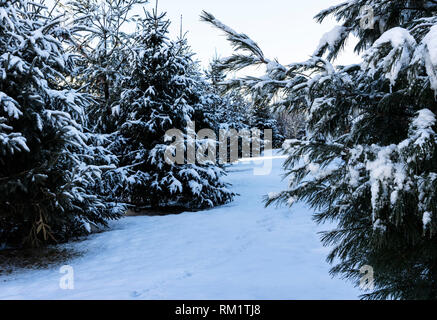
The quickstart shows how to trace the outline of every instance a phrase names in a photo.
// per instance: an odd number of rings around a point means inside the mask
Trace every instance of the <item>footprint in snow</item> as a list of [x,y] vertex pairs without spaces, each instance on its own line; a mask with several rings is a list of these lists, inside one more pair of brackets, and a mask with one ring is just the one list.
[[[170,282],[171,281],[165,280],[167,281],[161,281],[157,283],[148,289],[146,289],[139,291],[136,290],[130,293],[131,298],[137,298],[145,294],[146,293],[159,294],[159,290],[164,286]],[[191,277],[194,275],[192,273],[188,271],[184,271],[181,275],[173,279],[174,280],[179,280]]]
[[136,298],[142,295],[143,294],[137,291],[133,291],[130,295],[131,297]]

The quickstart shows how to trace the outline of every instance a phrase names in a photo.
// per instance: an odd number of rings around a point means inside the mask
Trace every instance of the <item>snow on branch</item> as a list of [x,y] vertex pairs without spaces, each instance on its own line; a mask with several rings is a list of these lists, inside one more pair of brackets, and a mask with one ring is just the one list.
[[[400,27],[396,27],[391,29],[383,34],[366,53],[364,57],[365,61],[363,65],[364,69],[368,71],[370,75],[373,75],[380,71],[389,79],[392,85],[394,85],[400,72],[405,68],[409,66],[417,43],[408,30]],[[385,47],[390,49],[388,51],[384,50],[380,50]]]
[[433,26],[430,30],[428,34],[423,38],[421,45],[416,52],[421,54],[423,58],[428,76],[430,81],[431,87],[437,95],[437,26]]
[[218,20],[211,14],[205,11],[203,11],[201,15],[201,21],[207,22],[213,25],[224,32],[227,36],[227,40],[230,41],[233,46],[236,50],[248,51],[256,57],[260,63],[268,63],[268,60],[266,60],[262,51],[257,44],[246,35],[245,34],[241,34],[235,31]]
[[346,10],[351,7],[354,3],[351,1],[348,1],[332,6],[320,12],[314,17],[316,21],[320,23],[324,21],[325,18],[334,14],[335,15],[340,15],[342,11]]
[[327,51],[329,52],[327,59],[332,60],[337,57],[337,56],[340,51],[344,46],[347,38],[349,34],[349,29],[343,26],[335,26],[332,30],[324,34],[320,41],[318,46],[313,55],[321,57]]

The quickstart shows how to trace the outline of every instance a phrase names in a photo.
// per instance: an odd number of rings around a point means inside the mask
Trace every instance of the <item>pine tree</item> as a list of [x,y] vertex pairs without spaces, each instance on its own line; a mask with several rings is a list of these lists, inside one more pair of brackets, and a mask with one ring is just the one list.
[[212,163],[188,163],[186,158],[184,164],[171,164],[166,161],[165,153],[171,142],[166,139],[166,132],[171,129],[182,130],[184,140],[194,144],[195,149],[199,148],[202,141],[189,138],[193,132],[186,132],[187,123],[192,120],[194,111],[200,108],[201,100],[198,85],[189,72],[193,63],[183,44],[168,39],[168,27],[170,22],[165,19],[165,14],[158,14],[155,9],[154,13],[146,12],[146,17],[140,22],[135,42],[130,75],[123,84],[120,107],[121,135],[126,142],[121,157],[121,165],[130,171],[124,191],[125,200],[135,207],[143,206],[155,208],[172,207],[182,207],[188,209],[210,207],[230,201],[233,195],[222,181],[224,171]]
[[[286,203],[291,206],[298,200],[307,201],[316,211],[315,218],[317,222],[336,221],[337,229],[323,233],[322,241],[333,248],[328,258],[330,262],[338,261],[331,272],[353,280],[358,285],[361,276],[360,269],[367,264],[374,269],[374,289],[362,297],[372,299],[437,299],[437,250],[436,244],[437,208],[437,141],[436,128],[437,62],[435,58],[437,37],[437,4],[434,0],[411,1],[353,0],[334,6],[316,16],[319,21],[332,14],[341,24],[323,37],[317,49],[308,61],[285,66],[266,58],[256,43],[222,24],[211,15],[204,12],[203,19],[222,29],[237,49],[241,49],[248,54],[236,54],[222,61],[222,69],[232,70],[254,65],[266,65],[266,75],[261,78],[236,79],[232,84],[242,86],[273,106],[307,114],[306,134],[304,138],[289,141],[287,149],[289,157],[285,164],[285,169],[290,180],[290,188],[269,199],[267,203]],[[333,62],[351,34],[359,36],[356,52],[364,52],[362,64],[336,67]]]
[[110,134],[117,130],[117,116],[119,105],[120,87],[123,80],[128,74],[127,66],[130,55],[130,48],[132,40],[132,35],[125,31],[129,23],[133,23],[137,17],[132,12],[137,6],[146,3],[146,0],[73,0],[67,2],[66,7],[68,12],[73,19],[73,23],[70,28],[76,37],[74,37],[73,50],[81,57],[80,66],[77,70],[76,80],[93,96],[94,101],[87,113],[92,125],[101,133]]
[[[209,69],[205,74],[210,83],[205,91],[210,93],[208,104],[214,109],[213,113],[217,116],[218,129],[224,131],[235,130],[240,133],[246,131],[250,132],[250,136],[240,136],[238,144],[238,157],[251,156],[254,154],[243,155],[242,149],[243,143],[247,143],[252,144],[252,151],[256,150],[255,145],[259,145],[261,148],[260,152],[268,142],[264,135],[264,130],[272,130],[272,139],[271,143],[274,148],[281,148],[284,138],[274,115],[268,106],[252,100],[238,87],[232,86],[232,80],[229,88],[225,72],[221,67],[221,63],[219,58],[214,58]],[[256,137],[253,131],[259,129],[259,138]],[[228,150],[228,158],[230,158],[230,150]],[[247,140],[245,142],[241,139]]]
[[[250,117],[251,104],[245,98],[238,90],[232,90],[226,91],[221,84],[226,78],[224,72],[217,68],[218,58],[214,58],[209,68],[205,73],[206,78],[204,82],[204,87],[203,104],[206,108],[214,117],[215,125],[209,127],[214,129],[217,137],[220,137],[220,134],[227,135],[239,134],[238,139],[238,148],[237,159],[248,155],[243,153],[243,143],[251,144],[254,138],[251,136]],[[217,156],[221,148],[227,147],[227,157],[230,162],[231,158],[231,150],[227,141],[219,141],[223,145],[217,144]],[[240,135],[245,132],[249,133],[246,135]]]
[[65,52],[66,40],[72,37],[69,31],[61,26],[63,20],[63,16],[54,16],[55,11],[48,12],[47,8],[40,4],[23,0],[0,0],[0,188],[0,242],[12,245],[25,244],[35,246],[48,242],[63,241],[70,237],[86,233],[90,223],[105,224],[107,219],[114,218],[119,214],[89,190],[94,179],[98,179],[105,168],[85,163],[95,152],[87,144],[87,135],[83,130],[84,111],[89,101],[87,96],[78,92],[69,85],[67,76],[72,73],[75,66],[74,57]]
[[121,202],[121,187],[126,181],[126,171],[119,164],[120,152],[125,142],[119,132],[119,116],[121,87],[122,83],[129,75],[129,63],[133,38],[133,34],[125,31],[130,23],[134,23],[137,17],[132,10],[148,1],[142,0],[73,0],[67,2],[66,7],[67,12],[72,19],[68,27],[73,36],[70,45],[70,51],[78,55],[78,67],[73,75],[77,89],[91,96],[91,101],[86,111],[86,123],[89,133],[91,143],[95,152],[92,160],[94,164],[104,165],[109,168],[95,184],[94,189],[106,201],[118,206],[117,202]]
[[281,148],[283,143],[285,139],[281,132],[277,121],[271,111],[269,107],[265,105],[257,105],[254,103],[251,109],[250,118],[250,123],[252,128],[258,128],[261,132],[261,141],[265,141],[264,134],[264,130],[268,129],[272,131],[272,146],[275,148]]

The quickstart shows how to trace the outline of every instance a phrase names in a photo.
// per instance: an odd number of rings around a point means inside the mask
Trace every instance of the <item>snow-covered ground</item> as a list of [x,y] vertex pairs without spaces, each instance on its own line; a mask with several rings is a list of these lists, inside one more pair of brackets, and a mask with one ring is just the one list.
[[91,235],[87,240],[73,244],[78,250],[87,252],[82,256],[69,262],[74,271],[74,290],[62,290],[59,285],[62,275],[58,267],[50,269],[20,272],[7,276],[0,277],[0,299],[356,299],[361,292],[342,279],[332,279],[328,273],[329,267],[325,260],[328,250],[321,245],[317,232],[327,228],[316,226],[311,219],[311,212],[302,204],[296,205],[293,210],[286,208],[264,207],[262,197],[268,193],[283,190],[287,183],[281,180],[283,158],[277,157],[273,160],[273,170],[270,175],[262,176],[253,175],[253,162],[241,162],[231,167],[228,178],[233,185],[233,189],[240,194],[233,203],[207,211],[160,217],[127,217],[111,224],[112,230],[104,233]]

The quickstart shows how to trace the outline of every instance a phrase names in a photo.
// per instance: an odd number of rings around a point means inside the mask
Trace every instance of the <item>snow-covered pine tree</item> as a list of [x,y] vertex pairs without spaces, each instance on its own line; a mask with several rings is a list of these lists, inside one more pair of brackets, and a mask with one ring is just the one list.
[[117,130],[117,117],[121,83],[130,71],[126,68],[129,64],[130,50],[133,34],[126,32],[129,23],[133,23],[137,17],[131,12],[139,5],[147,3],[147,0],[71,0],[66,3],[67,12],[73,17],[73,23],[69,26],[74,34],[73,50],[81,57],[80,66],[77,70],[77,81],[93,96],[94,101],[87,113],[96,130],[104,134],[112,133]]
[[[261,78],[247,78],[232,82],[233,86],[241,85],[276,107],[285,107],[291,112],[307,112],[306,136],[302,139],[289,141],[287,151],[289,157],[284,166],[291,183],[289,189],[269,199],[268,203],[286,203],[290,205],[299,200],[305,200],[317,211],[315,218],[317,222],[337,221],[337,228],[323,234],[322,241],[333,248],[328,258],[330,262],[338,261],[332,272],[354,280],[358,286],[361,276],[360,269],[367,265],[373,267],[375,287],[363,298],[437,299],[437,165],[436,133],[437,95],[437,2],[432,0],[413,1],[401,0],[384,1],[372,0],[353,0],[331,7],[316,16],[319,21],[332,14],[341,24],[323,37],[318,48],[308,61],[285,66],[266,58],[256,43],[222,24],[211,15],[204,12],[203,19],[222,29],[237,49],[241,49],[248,54],[236,54],[222,61],[222,69],[233,70],[255,64],[266,65],[266,75]],[[361,64],[335,67],[332,63],[351,34],[358,36],[357,53],[366,50]]]
[[277,122],[280,134],[284,138],[283,142],[288,139],[299,139],[304,136],[305,132],[305,115],[301,114],[291,113],[286,110],[281,111],[276,113]]
[[[253,145],[259,145],[262,149],[265,144],[264,137],[264,130],[268,129],[272,130],[273,136],[272,146],[279,149],[284,141],[283,136],[276,120],[268,105],[258,104],[252,100],[238,87],[228,85],[225,72],[221,67],[220,58],[214,58],[206,75],[210,83],[207,90],[210,94],[211,102],[208,103],[214,110],[217,120],[219,129],[224,130],[235,130],[239,132],[247,131],[252,133],[247,137],[240,137],[238,145],[238,157],[247,156],[251,155],[243,155],[242,148],[243,143],[242,138],[246,139],[246,143],[253,143],[255,139],[259,140]],[[260,130],[259,138],[256,138],[251,131],[256,129]]]
[[[220,137],[220,132],[225,135],[231,135],[233,130],[239,133],[248,132],[247,136],[243,135],[239,136],[238,141],[238,158],[250,155],[243,155],[242,149],[243,143],[251,144],[252,138],[250,135],[250,115],[251,105],[238,90],[231,90],[227,91],[219,84],[225,80],[225,73],[215,66],[219,62],[218,58],[214,58],[205,74],[206,79],[202,81],[204,85],[203,104],[205,109],[214,116],[215,125],[213,127],[216,133],[217,137]],[[226,144],[227,149],[227,156],[230,161],[231,157],[231,151],[227,141],[219,141],[223,144]],[[219,156],[220,143],[217,147],[217,155]]]
[[132,11],[147,0],[71,0],[66,3],[66,11],[72,19],[68,27],[73,36],[70,46],[70,50],[78,55],[78,66],[74,75],[75,84],[78,89],[90,95],[92,99],[86,111],[86,123],[89,130],[90,141],[95,151],[93,162],[100,165],[112,166],[114,169],[107,170],[95,185],[95,190],[109,202],[120,201],[120,186],[125,182],[126,174],[125,170],[119,168],[118,162],[122,146],[125,142],[119,132],[119,103],[121,92],[121,84],[130,72],[128,68],[133,38],[132,33],[127,32],[130,23],[134,23],[137,17]]
[[250,124],[251,128],[258,128],[261,132],[261,140],[264,141],[264,130],[268,129],[272,130],[272,144],[273,148],[281,148],[285,138],[284,137],[281,132],[277,121],[271,111],[269,105],[258,105],[254,102],[250,111]]
[[228,81],[226,78],[225,70],[219,58],[215,58],[211,64],[210,69],[207,74],[212,84],[212,88],[216,93],[221,95],[223,101],[222,106],[218,108],[219,121],[223,124],[221,128],[229,127],[230,129],[243,130],[260,129],[260,144],[264,146],[264,138],[263,133],[266,128],[272,130],[272,146],[275,148],[280,148],[284,141],[284,137],[281,131],[269,105],[265,103],[264,99],[256,100],[258,96],[235,84],[232,80]]
[[209,70],[205,71],[207,83],[207,90],[205,91],[215,96],[217,101],[214,105],[214,112],[217,117],[217,121],[220,129],[234,129],[238,131],[250,129],[250,115],[251,105],[238,90],[224,90],[223,86],[219,85],[226,79],[225,73],[216,66],[219,64],[219,58],[215,57],[210,64]]
[[118,214],[89,190],[93,180],[99,179],[103,168],[84,162],[95,152],[87,146],[87,137],[83,131],[84,109],[89,102],[86,95],[81,94],[70,87],[66,78],[71,74],[74,67],[74,57],[64,51],[64,41],[72,36],[68,30],[62,27],[63,17],[51,15],[43,4],[21,0],[0,0],[0,222],[0,243],[11,245],[23,244],[34,246],[44,243],[65,240],[72,236],[86,233],[90,223],[105,224],[106,219],[115,218]]
[[190,157],[185,157],[185,164],[168,164],[165,159],[165,152],[172,141],[167,141],[166,132],[170,129],[178,129],[184,132],[183,137],[189,143],[194,143],[197,150],[203,140],[194,141],[190,136],[194,133],[186,130],[187,124],[192,118],[196,103],[201,103],[198,85],[188,72],[193,62],[182,44],[168,39],[168,27],[170,22],[165,18],[165,14],[158,14],[155,9],[152,13],[146,11],[146,17],[139,22],[133,54],[130,77],[124,81],[120,107],[120,118],[124,122],[121,126],[121,134],[126,141],[121,158],[121,165],[130,170],[124,192],[126,201],[136,207],[143,206],[156,208],[169,207],[182,207],[188,209],[210,207],[230,201],[233,195],[222,180],[224,171],[213,163],[187,163]]
[[[196,94],[199,98],[193,106],[193,111],[191,117],[191,121],[195,123],[197,131],[204,129],[210,129],[218,134],[218,124],[217,105],[221,103],[221,98],[213,92],[209,83],[206,81],[205,76],[201,71],[201,69],[199,61],[193,61],[186,65],[185,76],[191,79],[195,85]],[[176,50],[181,54],[191,58],[195,55],[192,51],[184,34],[181,34],[174,45],[180,48]]]

